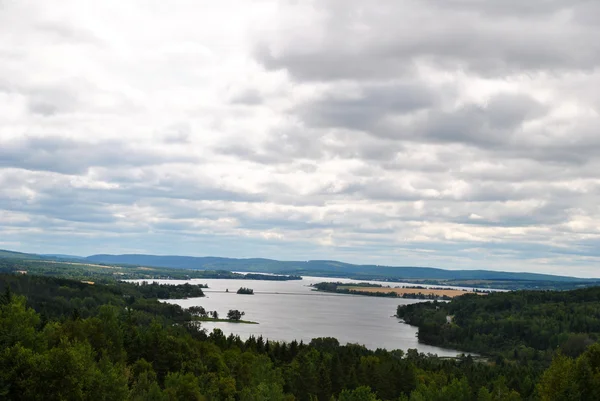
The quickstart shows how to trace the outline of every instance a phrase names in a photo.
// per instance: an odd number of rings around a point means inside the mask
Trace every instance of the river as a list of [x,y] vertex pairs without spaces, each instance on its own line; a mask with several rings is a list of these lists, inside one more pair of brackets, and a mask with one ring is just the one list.
[[[283,281],[266,281],[219,279],[167,280],[154,280],[164,284],[181,284],[187,282],[193,284],[208,284],[209,288],[204,290],[206,297],[165,301],[181,305],[184,309],[193,306],[202,306],[208,311],[216,310],[224,319],[229,309],[237,309],[245,312],[244,320],[257,321],[259,325],[221,322],[202,322],[202,327],[210,331],[217,327],[227,334],[233,333],[243,338],[262,335],[266,339],[281,341],[303,340],[307,342],[316,337],[336,337],[341,344],[357,343],[372,349],[380,348],[405,350],[413,348],[420,352],[436,354],[440,356],[455,356],[461,352],[418,343],[417,329],[402,322],[394,316],[398,305],[421,302],[417,300],[324,293],[312,291],[310,284],[326,281],[358,282],[350,279],[337,279],[317,277],[303,277],[303,280]],[[248,287],[254,289],[254,295],[239,295],[235,292],[241,287]],[[382,283],[396,286],[404,283]]]

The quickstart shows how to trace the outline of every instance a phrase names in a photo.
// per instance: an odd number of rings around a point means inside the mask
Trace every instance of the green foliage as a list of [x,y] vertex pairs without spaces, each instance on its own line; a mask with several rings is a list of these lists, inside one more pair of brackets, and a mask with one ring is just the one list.
[[26,301],[23,296],[11,296],[0,305],[0,349],[7,348],[17,344],[21,344],[27,347],[33,348],[37,346],[38,336],[35,329],[38,325],[40,321],[39,316],[30,308],[25,307]]
[[538,385],[538,391],[541,401],[573,401],[596,400],[600,399],[600,344],[594,344],[575,360],[571,358],[560,354],[555,357],[551,365],[544,373]]
[[202,288],[208,288],[208,285],[197,284],[199,285],[194,285],[187,283],[180,285],[176,285],[160,284],[155,282],[151,283],[143,281],[139,286],[139,291],[147,298],[170,299],[182,299],[194,297],[203,297],[204,295]]
[[241,312],[238,310],[229,310],[227,314],[227,319],[232,320],[239,321],[245,314],[245,312]]
[[174,373],[169,373],[165,380],[165,392],[168,401],[200,401],[204,399],[200,392],[200,389],[198,383],[198,378],[191,373],[183,374],[176,372]]
[[248,288],[244,287],[240,287],[237,291],[237,294],[251,295],[255,294],[254,293],[253,289]]
[[[87,285],[76,281],[44,277],[0,275],[0,289],[12,288],[10,296],[4,296],[0,305],[0,400],[107,400],[164,401],[179,400],[300,401],[455,400],[459,401],[580,400],[600,399],[600,345],[592,345],[576,358],[559,355],[545,373],[537,364],[498,362],[477,362],[470,357],[447,359],[419,354],[416,350],[402,351],[370,350],[358,345],[340,345],[335,338],[316,338],[307,345],[302,342],[280,343],[252,337],[244,341],[235,335],[225,336],[219,329],[207,334],[189,321],[194,317],[176,305],[161,303],[140,291],[140,286],[124,283]],[[572,340],[575,350],[588,340],[577,337]],[[193,314],[207,313],[198,308]]]
[[372,393],[370,388],[366,386],[362,386],[352,390],[346,390],[342,391],[337,401],[378,401],[376,394]]
[[[506,358],[526,361],[534,359],[541,360],[549,359],[556,348],[561,346],[569,355],[576,356],[600,337],[600,286],[569,291],[524,291],[493,293],[485,296],[473,295],[465,295],[458,297],[447,303],[435,302],[399,306],[396,314],[408,323],[419,327],[419,339],[426,343],[450,347],[487,354],[503,352]],[[447,316],[453,316],[450,324],[447,320]]]

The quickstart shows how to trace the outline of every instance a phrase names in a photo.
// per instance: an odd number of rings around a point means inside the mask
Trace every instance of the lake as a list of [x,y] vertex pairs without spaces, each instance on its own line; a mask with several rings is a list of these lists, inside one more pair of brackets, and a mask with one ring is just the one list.
[[[302,340],[308,342],[315,337],[336,337],[341,344],[357,343],[372,349],[381,348],[406,350],[415,347],[419,352],[436,354],[440,356],[456,356],[460,352],[419,343],[416,336],[417,328],[401,322],[394,315],[398,305],[419,302],[419,300],[373,297],[315,292],[308,286],[312,284],[327,281],[358,282],[350,279],[337,279],[317,277],[303,277],[303,280],[283,281],[233,280],[227,279],[154,280],[164,284],[182,284],[186,282],[193,284],[208,284],[209,288],[204,290],[206,297],[165,301],[181,305],[184,309],[193,306],[202,306],[208,311],[216,310],[221,318],[225,318],[229,309],[237,309],[245,312],[244,320],[257,321],[259,325],[221,322],[202,322],[202,327],[210,331],[217,327],[227,335],[232,333],[243,338],[262,335],[266,339],[280,341]],[[235,292],[241,287],[248,287],[254,289],[254,295],[239,295]],[[396,286],[404,283],[381,283]]]

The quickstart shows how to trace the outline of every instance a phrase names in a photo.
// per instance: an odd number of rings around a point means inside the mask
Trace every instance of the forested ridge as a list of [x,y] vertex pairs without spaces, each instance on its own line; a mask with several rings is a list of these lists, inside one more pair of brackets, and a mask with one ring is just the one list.
[[[85,263],[85,260],[40,259],[39,255],[29,255],[37,259],[27,259],[28,254],[20,254],[20,257],[7,257],[8,252],[0,250],[0,273],[25,273],[29,274],[105,282],[111,282],[128,279],[179,279],[186,280],[195,278],[200,279],[231,279],[276,281],[301,280],[301,276],[285,275],[257,274],[248,274],[236,273],[225,270],[201,270],[152,267],[147,267],[136,265],[110,265]],[[14,253],[8,253],[8,255],[13,256]]]
[[[462,271],[420,267],[396,267],[388,266],[356,265],[334,261],[321,260],[305,261],[280,261],[260,258],[238,259],[215,257],[160,256],[150,255],[94,255],[86,258],[63,255],[39,255],[0,250],[0,272],[7,273],[25,270],[31,274],[48,275],[85,279],[92,277],[96,280],[147,279],[233,278],[251,280],[267,280],[271,281],[300,280],[302,275],[326,277],[344,277],[360,280],[379,280],[385,282],[409,282],[420,285],[434,285],[504,289],[559,289],[564,290],[600,285],[600,280],[531,273],[524,273],[466,270]],[[232,272],[248,272],[246,275]]]
[[534,362],[512,363],[508,361],[475,362],[472,358],[444,359],[420,354],[414,350],[402,351],[370,350],[358,345],[340,346],[337,340],[329,338],[315,339],[308,344],[271,342],[259,337],[243,341],[237,336],[224,336],[218,329],[209,334],[193,323],[191,313],[176,305],[162,303],[140,290],[141,286],[125,283],[100,284],[92,285],[73,280],[23,275],[0,275],[0,398],[10,400],[320,400],[328,401],[391,400],[551,400],[594,399],[600,373],[600,351],[595,344],[576,360],[560,356],[545,373],[543,363]]
[[465,286],[472,287],[475,280],[478,287],[513,289],[532,288],[567,289],[598,285],[600,281],[596,279],[584,279],[572,277],[522,272],[504,272],[480,270],[448,270],[430,267],[363,265],[357,265],[330,260],[284,261],[260,258],[241,259],[217,257],[166,256],[135,254],[114,255],[101,254],[89,256],[83,260],[93,263],[126,264],[160,267],[166,268],[220,270],[239,271],[327,277],[344,277],[359,280],[403,281],[412,280],[420,284]]
[[458,297],[447,303],[441,302],[430,302],[399,306],[396,314],[408,323],[419,327],[419,339],[426,343],[488,354],[500,354],[513,359],[524,358],[528,360],[548,358],[558,349],[569,355],[576,356],[588,346],[600,339],[600,286],[568,291],[521,291],[492,293],[484,297],[468,294]]

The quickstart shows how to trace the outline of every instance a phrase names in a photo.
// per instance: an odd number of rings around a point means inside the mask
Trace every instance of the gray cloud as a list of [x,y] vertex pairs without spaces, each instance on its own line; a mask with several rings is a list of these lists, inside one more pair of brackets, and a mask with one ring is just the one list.
[[386,84],[366,85],[361,87],[359,96],[353,96],[342,93],[330,94],[323,98],[307,104],[299,109],[300,118],[309,125],[319,127],[341,127],[365,131],[371,131],[380,120],[388,115],[404,115],[433,105],[435,96],[430,89],[424,85],[412,84],[402,84],[384,83]]
[[350,262],[528,270],[596,276],[600,235],[600,184],[598,95],[600,48],[596,40],[600,7],[593,2],[556,0],[525,2],[510,1],[426,0],[383,1],[367,7],[356,1],[280,2],[268,16],[250,3],[235,0],[200,11],[193,2],[161,10],[133,2],[115,9],[97,1],[84,12],[75,0],[58,5],[7,3],[0,13],[0,235],[0,245],[26,251],[71,253],[128,252],[267,257],[286,259],[342,259]]
[[35,28],[43,35],[55,35],[58,41],[64,41],[96,45],[101,45],[102,41],[94,34],[88,30],[80,26],[76,26],[65,20],[56,20],[52,21],[46,21],[36,24]]
[[60,113],[72,112],[76,110],[80,100],[67,91],[60,87],[39,89],[30,94],[28,107],[33,114],[38,114],[46,116],[54,115]]
[[93,142],[72,139],[57,135],[55,136],[29,136],[22,138],[5,140],[0,143],[0,167],[17,167],[31,170],[50,171],[67,174],[83,174],[91,167],[100,166],[125,167],[151,165],[172,162],[186,162],[196,161],[196,157],[185,155],[169,156],[157,150],[149,149],[144,149],[136,144],[113,140]]
[[248,105],[252,106],[253,105],[258,105],[263,103],[263,98],[257,89],[248,89],[239,93],[232,97],[231,102],[235,104]]
[[[285,69],[299,80],[364,79],[397,77],[411,72],[413,63],[421,58],[445,67],[462,68],[484,75],[505,75],[517,72],[528,72],[566,70],[593,70],[600,59],[600,47],[591,39],[599,33],[597,26],[580,24],[568,14],[579,16],[598,14],[598,8],[588,6],[589,2],[543,1],[535,2],[530,6],[498,6],[484,1],[476,2],[464,1],[444,2],[435,0],[422,2],[413,0],[380,2],[377,7],[362,7],[359,3],[331,0],[318,3],[321,16],[309,31],[298,25],[298,30],[291,30],[282,23],[281,29],[286,29],[287,36],[273,35],[271,43],[267,40],[257,47],[257,57],[270,69]],[[293,42],[310,42],[316,32],[321,34],[316,46],[293,46]],[[302,12],[304,5],[288,3],[290,18],[297,12]]]

